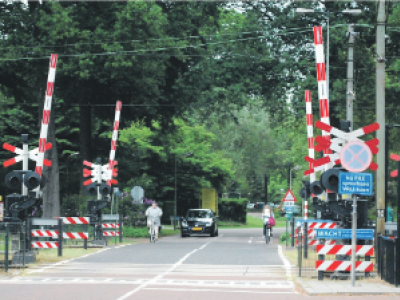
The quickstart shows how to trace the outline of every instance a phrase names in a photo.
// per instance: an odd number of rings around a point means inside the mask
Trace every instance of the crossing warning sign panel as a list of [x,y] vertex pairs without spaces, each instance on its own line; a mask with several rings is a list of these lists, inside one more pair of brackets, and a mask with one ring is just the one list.
[[287,192],[283,198],[282,201],[285,202],[296,202],[297,200],[294,195],[290,189],[290,187]]

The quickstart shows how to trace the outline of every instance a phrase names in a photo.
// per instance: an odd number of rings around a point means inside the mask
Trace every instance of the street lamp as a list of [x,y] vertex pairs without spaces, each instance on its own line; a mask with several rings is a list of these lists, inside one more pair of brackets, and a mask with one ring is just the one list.
[[73,157],[71,156],[79,155],[79,152],[77,152],[70,154],[67,158],[67,189],[69,186],[69,158]]
[[291,191],[292,182],[292,178],[291,174],[292,170],[298,170],[302,168],[302,166],[296,166],[292,168],[289,173],[290,173],[290,187],[289,187]]
[[[177,156],[175,153],[175,180],[174,205],[174,230],[176,230],[176,226],[177,210]],[[194,156],[195,155],[191,152],[188,152],[183,154],[182,153],[181,157],[186,158]]]
[[339,13],[356,15],[360,15],[363,11],[360,9],[347,9],[340,11],[316,11],[313,9],[300,8],[296,8],[295,12],[298,13],[302,14],[309,13],[317,13],[324,14],[326,18],[327,26],[327,47],[326,54],[327,52],[326,59],[326,75],[327,93],[327,97],[329,100],[329,36],[330,18],[330,14],[333,13]]

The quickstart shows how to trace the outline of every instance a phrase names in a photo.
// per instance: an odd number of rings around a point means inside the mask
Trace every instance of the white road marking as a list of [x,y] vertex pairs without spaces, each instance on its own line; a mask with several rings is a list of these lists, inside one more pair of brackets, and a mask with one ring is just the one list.
[[281,245],[278,245],[278,254],[282,261],[284,265],[284,267],[286,271],[286,275],[287,277],[291,277],[291,267],[290,263],[283,254],[282,247]]
[[263,294],[297,294],[297,292],[293,291],[278,292],[268,291],[263,292],[259,291],[238,290],[219,289],[194,289],[174,288],[145,288],[143,289],[150,290],[161,290],[174,291],[195,292],[214,292],[235,293],[242,293]]
[[136,288],[120,297],[116,299],[119,300],[123,300],[128,298],[126,297],[129,297],[142,289],[167,275],[171,273],[181,265],[182,265],[185,260],[193,254],[200,250],[203,246],[203,248],[212,242],[209,242],[205,244],[199,248],[195,249],[192,251],[188,253],[177,262],[169,269],[165,272],[161,274],[160,274],[146,282],[142,284]]

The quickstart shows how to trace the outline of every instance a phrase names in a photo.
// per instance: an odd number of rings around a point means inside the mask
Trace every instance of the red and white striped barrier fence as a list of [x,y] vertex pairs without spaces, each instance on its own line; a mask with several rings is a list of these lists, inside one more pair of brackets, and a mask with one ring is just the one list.
[[[58,231],[46,230],[32,230],[31,235],[33,237],[51,237],[58,238]],[[64,232],[63,235],[63,239],[88,239],[88,233],[86,232]]]
[[[350,245],[318,245],[316,248],[317,254],[322,255],[351,255],[352,253],[352,246]],[[356,248],[356,255],[361,256],[372,256],[374,253],[374,247],[371,245],[357,245]]]
[[[308,239],[308,245],[311,246],[321,245],[321,241],[321,240],[314,239],[310,239],[309,241]],[[324,240],[326,241],[322,242],[323,245],[335,245],[336,243],[336,241],[334,240]],[[296,241],[296,246],[298,246],[298,241]],[[303,243],[304,245],[304,241],[303,239]]]
[[332,229],[336,228],[337,224],[333,222],[312,222],[308,224],[308,228],[311,229]]
[[[351,271],[351,266],[352,262],[350,261],[316,261],[316,267],[317,271]],[[372,272],[373,270],[373,262],[367,261],[356,261],[356,270],[354,271],[363,272]]]
[[89,224],[90,220],[90,218],[88,217],[62,217],[63,221],[63,224],[71,224],[75,225],[86,224],[84,225]]
[[102,223],[102,228],[119,228],[119,223],[116,224],[112,223]]
[[58,242],[41,242],[35,241],[37,242],[31,242],[31,248],[42,248],[47,249],[54,248],[58,248]]
[[103,236],[119,236],[119,232],[109,231],[103,231]]

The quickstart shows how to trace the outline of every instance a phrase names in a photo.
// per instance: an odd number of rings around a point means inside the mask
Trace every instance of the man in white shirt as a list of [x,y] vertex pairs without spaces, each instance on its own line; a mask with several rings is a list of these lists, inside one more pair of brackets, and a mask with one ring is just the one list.
[[155,202],[146,210],[147,222],[147,226],[149,229],[149,234],[150,232],[151,222],[153,221],[155,231],[155,235],[156,241],[158,238],[159,227],[161,224],[160,216],[161,217],[163,213],[161,209],[157,206],[156,202]]

